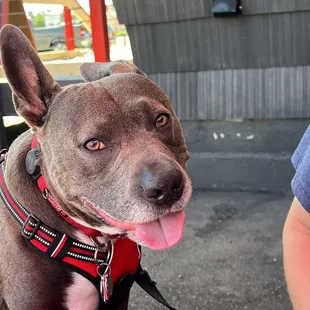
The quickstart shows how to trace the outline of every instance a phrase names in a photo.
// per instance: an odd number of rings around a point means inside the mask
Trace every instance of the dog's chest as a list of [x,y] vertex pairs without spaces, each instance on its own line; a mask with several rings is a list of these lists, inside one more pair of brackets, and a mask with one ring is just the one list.
[[68,310],[94,310],[98,308],[99,298],[98,292],[92,283],[78,273],[73,273],[73,284],[67,289],[66,304]]

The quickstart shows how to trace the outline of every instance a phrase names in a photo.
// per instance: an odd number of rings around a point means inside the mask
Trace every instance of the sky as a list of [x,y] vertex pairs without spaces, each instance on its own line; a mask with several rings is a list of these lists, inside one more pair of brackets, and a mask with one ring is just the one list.
[[[55,12],[59,12],[63,10],[63,6],[61,5],[52,5],[34,4],[29,4],[25,3],[24,6],[25,10],[27,11],[31,11],[35,13],[40,12],[47,10],[49,10]],[[89,13],[89,0],[77,0],[82,6],[87,13]],[[112,4],[112,0],[105,0],[106,5]]]

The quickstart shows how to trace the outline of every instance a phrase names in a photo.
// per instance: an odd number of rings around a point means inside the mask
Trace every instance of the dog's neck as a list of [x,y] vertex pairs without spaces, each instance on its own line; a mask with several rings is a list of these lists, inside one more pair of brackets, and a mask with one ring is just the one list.
[[25,159],[28,151],[29,151],[34,134],[29,130],[28,130],[16,139],[12,144],[6,158],[6,165],[5,180],[8,188],[18,201],[24,205],[31,212],[41,219],[43,222],[57,230],[61,231],[75,238],[75,230],[71,225],[60,218],[59,216],[49,203],[49,202],[44,199],[39,189],[32,181],[26,170],[25,163]]

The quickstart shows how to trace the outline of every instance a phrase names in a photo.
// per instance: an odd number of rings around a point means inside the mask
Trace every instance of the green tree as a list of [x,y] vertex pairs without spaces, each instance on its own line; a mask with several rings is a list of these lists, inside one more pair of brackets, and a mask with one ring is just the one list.
[[33,26],[36,27],[44,27],[45,25],[45,17],[43,13],[38,13],[33,19]]

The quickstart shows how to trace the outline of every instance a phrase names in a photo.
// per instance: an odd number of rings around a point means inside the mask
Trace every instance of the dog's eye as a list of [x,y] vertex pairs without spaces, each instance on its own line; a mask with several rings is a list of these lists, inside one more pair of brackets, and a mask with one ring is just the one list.
[[100,141],[96,139],[90,139],[92,140],[88,140],[84,145],[85,148],[91,151],[97,151],[102,149],[105,148],[105,145]]
[[164,127],[168,122],[169,120],[169,116],[166,114],[162,114],[158,115],[158,116],[155,121],[155,124],[156,128]]

